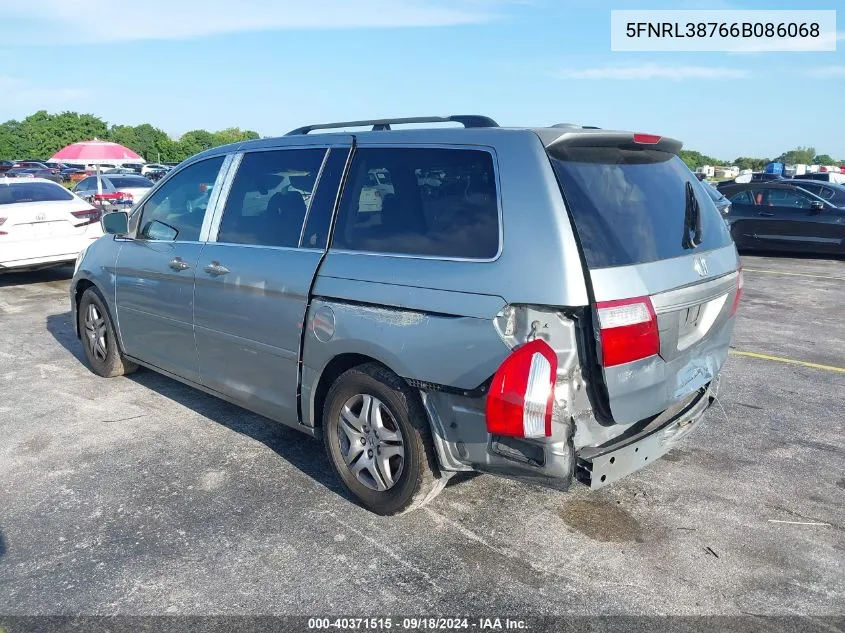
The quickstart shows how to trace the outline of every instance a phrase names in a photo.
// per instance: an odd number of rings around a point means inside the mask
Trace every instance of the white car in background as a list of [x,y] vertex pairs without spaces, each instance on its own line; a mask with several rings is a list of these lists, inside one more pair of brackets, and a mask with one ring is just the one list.
[[172,168],[163,164],[153,163],[149,163],[144,165],[141,169],[141,175],[146,175],[151,172],[159,170],[168,171]]
[[[112,194],[123,193],[131,197],[132,204],[136,204],[139,200],[145,196],[154,185],[152,181],[142,176],[128,174],[105,174],[100,176],[102,189],[101,194]],[[73,189],[74,193],[83,198],[88,199],[98,193],[97,176],[90,176],[76,183]]]
[[103,235],[100,224],[101,212],[62,186],[45,179],[18,179],[0,178],[0,273],[12,270],[43,268],[75,261],[79,253],[93,241]]

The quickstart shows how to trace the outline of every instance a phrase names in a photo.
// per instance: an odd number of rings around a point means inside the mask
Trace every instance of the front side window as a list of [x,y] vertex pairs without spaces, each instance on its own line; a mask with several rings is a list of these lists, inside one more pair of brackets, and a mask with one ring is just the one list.
[[754,199],[751,192],[747,190],[745,190],[736,194],[729,199],[732,204],[749,205],[754,205],[755,203]]
[[761,203],[763,206],[776,207],[782,207],[798,209],[811,209],[811,199],[807,196],[798,192],[784,189],[769,189],[761,192],[762,196]]
[[[333,249],[416,256],[481,259],[491,259],[497,255],[499,248],[499,221],[497,189],[492,155],[487,151],[464,149],[420,148],[363,148],[355,153],[342,197],[332,244]],[[433,173],[443,174],[435,187],[428,176]]]
[[326,149],[289,149],[246,153],[233,181],[222,216],[217,238],[220,243],[285,247],[297,247],[311,197]]
[[143,205],[139,224],[138,239],[174,241],[197,241],[214,184],[225,157],[220,156],[196,163],[182,170],[151,195]]

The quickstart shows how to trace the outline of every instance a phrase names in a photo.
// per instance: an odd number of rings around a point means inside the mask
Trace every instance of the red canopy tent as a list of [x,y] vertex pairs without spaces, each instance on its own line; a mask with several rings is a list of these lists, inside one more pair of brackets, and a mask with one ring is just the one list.
[[120,164],[126,162],[145,162],[138,154],[126,147],[116,143],[98,140],[96,138],[90,141],[77,142],[67,146],[51,157],[49,161],[84,165],[105,163],[114,164]]

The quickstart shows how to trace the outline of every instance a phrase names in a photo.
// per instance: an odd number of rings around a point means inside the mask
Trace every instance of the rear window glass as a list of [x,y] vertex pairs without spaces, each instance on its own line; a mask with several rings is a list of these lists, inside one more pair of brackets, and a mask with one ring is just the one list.
[[0,187],[0,204],[9,204],[27,202],[62,201],[73,200],[73,195],[64,188],[58,185],[40,182],[33,183],[17,183]]
[[497,255],[499,248],[499,218],[493,158],[487,151],[437,148],[364,148],[356,151],[343,194],[332,246],[338,249],[417,256],[489,259]]
[[[730,236],[724,221],[704,187],[679,158],[673,154],[652,149],[576,147],[556,152],[552,160],[584,252],[587,265],[591,268],[599,268],[632,265],[672,258],[730,245]],[[685,226],[686,197],[685,190],[688,181],[692,186],[700,208],[701,224],[701,241],[695,249],[685,248],[685,236],[690,233]]]
[[153,185],[152,181],[142,177],[124,176],[117,176],[109,175],[108,177],[112,184],[117,188],[133,188],[152,187]]

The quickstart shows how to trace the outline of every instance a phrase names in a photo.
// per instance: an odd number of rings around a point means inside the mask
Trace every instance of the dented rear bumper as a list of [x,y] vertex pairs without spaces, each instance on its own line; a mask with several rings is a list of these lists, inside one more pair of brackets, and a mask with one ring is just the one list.
[[576,452],[575,476],[581,482],[593,489],[598,489],[639,470],[663,456],[699,425],[705,412],[715,399],[719,380],[714,380],[679,405],[665,412],[637,431],[621,435],[598,446],[585,447]]

